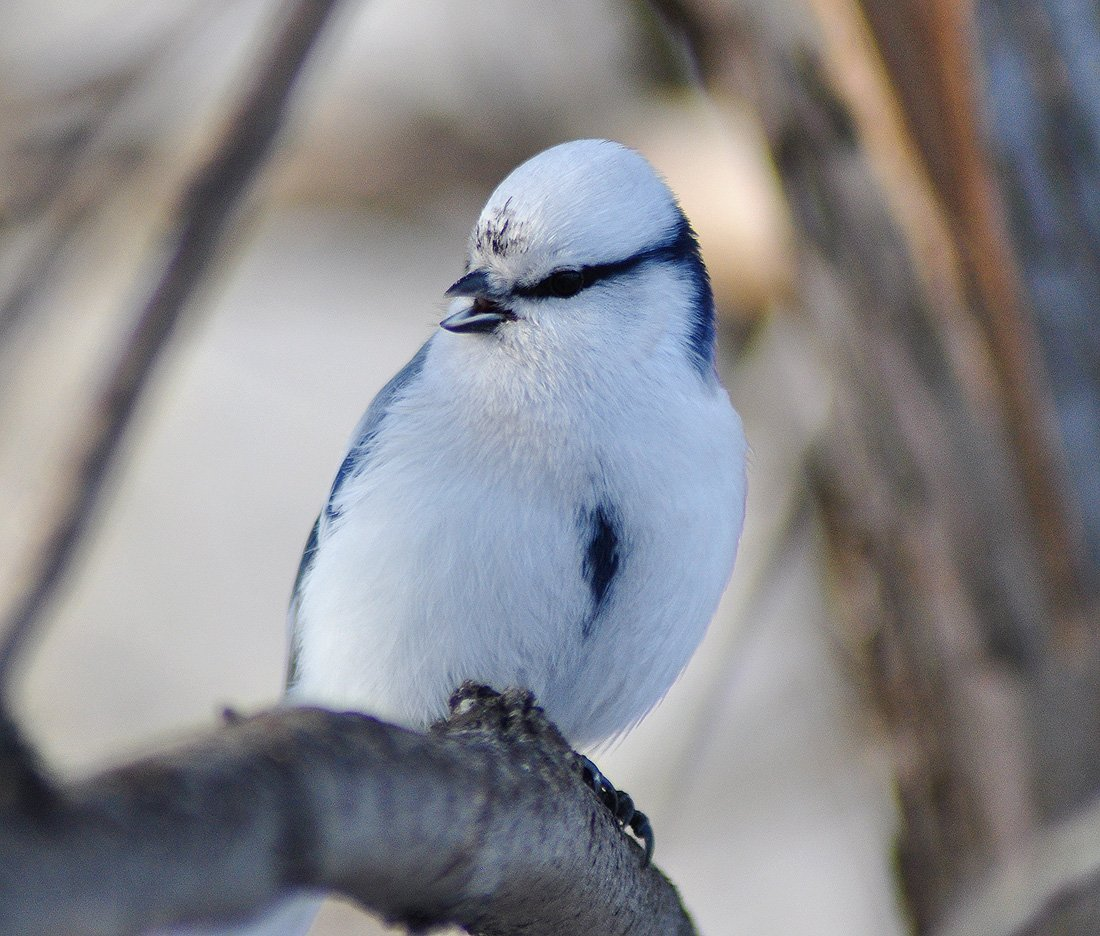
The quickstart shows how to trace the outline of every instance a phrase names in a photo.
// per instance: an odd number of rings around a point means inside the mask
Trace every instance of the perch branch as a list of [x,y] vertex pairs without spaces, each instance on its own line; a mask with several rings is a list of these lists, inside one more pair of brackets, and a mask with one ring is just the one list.
[[86,936],[139,932],[150,927],[227,923],[256,914],[296,890],[335,890],[388,919],[418,929],[453,923],[485,936],[583,933],[689,935],[694,931],[674,888],[654,866],[643,867],[642,853],[583,782],[573,753],[526,692],[497,693],[467,684],[452,699],[452,714],[426,737],[359,714],[288,708],[232,721],[221,730],[170,753],[153,756],[75,785],[54,789],[27,765],[12,742],[0,751],[0,764],[10,781],[17,765],[37,780],[4,784],[0,817],[0,931],[11,936],[52,932]]

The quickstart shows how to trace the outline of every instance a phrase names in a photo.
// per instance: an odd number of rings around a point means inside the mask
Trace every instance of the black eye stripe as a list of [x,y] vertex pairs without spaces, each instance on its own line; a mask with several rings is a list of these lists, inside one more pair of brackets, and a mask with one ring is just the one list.
[[[624,272],[641,263],[646,258],[639,256],[611,263],[585,266],[579,269],[572,268],[555,271],[541,281],[529,286],[518,286],[513,289],[513,294],[530,298],[564,298],[574,295],[600,281]],[[575,288],[563,291],[560,286],[563,275],[575,276]]]
[[570,269],[562,269],[554,272],[537,284],[535,288],[539,295],[555,296],[561,298],[568,298],[577,294],[587,285],[584,270]]
[[[511,290],[513,295],[529,298],[564,298],[574,295],[596,283],[619,275],[650,261],[674,261],[684,256],[685,250],[694,249],[694,242],[689,228],[684,225],[678,229],[674,238],[621,260],[575,268],[565,268],[554,271],[542,280],[530,285],[518,285]],[[563,288],[568,277],[568,288]]]

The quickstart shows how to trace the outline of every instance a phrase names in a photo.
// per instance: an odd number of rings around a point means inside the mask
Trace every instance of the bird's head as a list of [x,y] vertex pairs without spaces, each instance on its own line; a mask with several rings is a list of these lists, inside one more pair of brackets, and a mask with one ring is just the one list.
[[491,195],[471,235],[466,273],[446,292],[453,302],[441,326],[448,331],[523,346],[554,335],[564,343],[601,349],[627,345],[636,348],[670,348],[707,378],[713,373],[713,298],[693,231],[668,188],[641,155],[621,145],[603,140],[582,140],[554,146],[517,167]]

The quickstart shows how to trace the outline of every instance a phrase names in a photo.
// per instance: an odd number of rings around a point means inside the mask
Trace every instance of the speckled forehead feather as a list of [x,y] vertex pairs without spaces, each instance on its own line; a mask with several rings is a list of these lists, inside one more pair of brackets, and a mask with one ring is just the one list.
[[476,225],[474,232],[474,249],[480,254],[491,253],[503,259],[511,254],[523,252],[527,248],[528,225],[521,219],[517,218],[513,207],[513,197],[508,197],[501,206],[488,208]]
[[681,222],[681,214],[669,188],[640,154],[615,142],[597,139],[573,141],[550,148],[526,161],[510,173],[490,196],[473,231],[470,246],[473,257],[503,260],[534,252],[553,258],[590,262],[602,259],[606,251],[622,257],[664,239]]

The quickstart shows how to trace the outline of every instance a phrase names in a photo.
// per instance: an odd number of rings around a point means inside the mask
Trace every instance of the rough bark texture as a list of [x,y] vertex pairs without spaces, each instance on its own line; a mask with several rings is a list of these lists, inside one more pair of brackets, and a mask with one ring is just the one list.
[[692,934],[694,930],[673,887],[654,866],[643,867],[642,851],[581,780],[575,756],[527,693],[496,693],[469,685],[456,694],[451,717],[424,736],[361,715],[313,709],[283,709],[231,722],[209,737],[73,785],[53,786],[34,767],[28,752],[10,732],[2,751],[0,824],[0,931],[11,936],[49,932],[80,936],[133,933],[170,924],[227,921],[256,913],[293,889],[334,889],[393,921],[417,928],[454,923],[480,934]]

